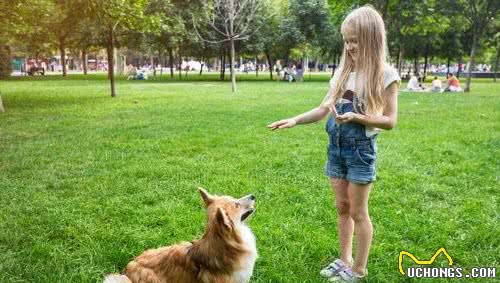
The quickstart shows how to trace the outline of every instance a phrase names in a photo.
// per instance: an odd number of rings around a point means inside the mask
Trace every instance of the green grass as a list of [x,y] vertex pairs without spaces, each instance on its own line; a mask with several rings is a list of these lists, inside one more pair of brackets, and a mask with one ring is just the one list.
[[[0,114],[0,282],[98,282],[108,273],[121,271],[129,260],[146,249],[200,237],[204,229],[205,216],[196,187],[203,186],[214,193],[238,196],[253,192],[257,198],[257,212],[250,224],[257,238],[260,256],[257,262],[252,282],[324,282],[317,272],[338,254],[336,219],[329,182],[323,175],[327,141],[323,123],[298,127],[288,131],[270,132],[265,128],[269,122],[311,109],[320,102],[328,86],[326,75],[312,82],[294,84],[260,81],[238,83],[238,93],[232,96],[228,82],[209,81],[119,81],[117,86],[118,98],[108,97],[109,86],[104,76],[70,76],[67,80],[56,77],[20,78],[0,82],[0,90],[7,113]],[[445,247],[456,265],[468,271],[475,266],[500,266],[499,186],[500,182],[500,86],[485,80],[473,82],[471,94],[440,94],[402,93],[399,97],[399,121],[396,129],[379,136],[378,180],[375,184],[370,199],[370,210],[375,232],[369,263],[369,282],[428,282],[405,278],[398,273],[398,254],[405,249],[421,259],[428,259],[441,247]],[[445,265],[445,259],[440,256],[437,265]],[[405,257],[405,267],[411,264]]]

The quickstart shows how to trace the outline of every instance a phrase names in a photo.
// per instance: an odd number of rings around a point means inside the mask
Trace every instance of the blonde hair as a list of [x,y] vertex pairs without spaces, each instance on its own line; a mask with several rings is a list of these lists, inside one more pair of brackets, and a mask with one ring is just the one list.
[[336,78],[336,83],[323,103],[330,107],[334,105],[342,96],[345,91],[345,85],[348,80],[350,72],[353,72],[355,65],[357,70],[356,81],[356,92],[367,113],[376,113],[382,111],[385,105],[385,101],[383,96],[384,86],[384,66],[386,62],[387,47],[385,26],[382,17],[372,6],[366,5],[352,11],[345,19],[341,26],[341,33],[345,34],[348,29],[353,29],[357,38],[356,63],[347,52],[347,48],[345,44],[338,69],[335,74]]

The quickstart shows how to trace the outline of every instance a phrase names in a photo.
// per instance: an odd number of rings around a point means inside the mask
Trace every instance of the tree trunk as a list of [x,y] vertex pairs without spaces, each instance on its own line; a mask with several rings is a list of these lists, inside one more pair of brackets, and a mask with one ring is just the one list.
[[272,59],[270,53],[267,51],[265,51],[265,54],[268,61],[270,76],[271,82],[273,79],[273,69],[274,67]]
[[282,66],[283,68],[288,66],[290,51],[288,48],[285,53],[284,61],[284,65]]
[[83,71],[84,75],[87,75],[88,71],[88,56],[86,48],[83,48],[82,51],[82,63]]
[[[10,77],[12,72],[11,51],[10,46],[8,45],[0,45],[0,79],[6,79]],[[23,70],[26,71],[28,70]]]
[[65,54],[64,38],[60,37],[59,40],[59,48],[61,57],[61,61],[62,67],[63,77],[66,77],[67,73],[66,66]]
[[447,66],[447,74],[450,73],[450,69],[451,59],[452,58],[448,57]]
[[307,72],[308,74],[309,72],[309,79],[310,77],[309,62],[309,57],[306,56],[304,61],[303,68],[303,78]]
[[162,61],[162,51],[160,48],[158,51],[158,65],[162,66],[160,68],[160,72],[159,79],[161,79],[162,75],[163,66]]
[[223,64],[223,58],[224,54],[223,56],[222,46],[220,51],[219,58],[219,73],[220,71],[219,78],[221,80],[223,80],[222,74]]
[[461,65],[462,67],[462,59],[460,56],[457,61],[458,61],[458,66],[456,75],[457,79],[460,78],[460,73],[462,70]]
[[[475,32],[473,34],[473,41],[471,50],[470,57],[468,65],[468,76],[464,90],[464,92],[470,92],[471,76],[474,65],[475,50],[477,45],[478,38],[478,34],[479,33]],[[459,70],[460,68],[460,63],[459,65]]]
[[[1,45],[0,46],[0,79],[5,79],[11,76],[12,70],[11,55],[10,46],[6,45],[5,46]],[[6,112],[5,111],[2,99],[0,94],[0,113]]]
[[2,99],[0,95],[0,113],[1,113],[5,112],[5,108],[4,110]]
[[398,72],[400,76],[403,70],[404,56],[404,47],[401,43],[400,45],[398,55]]
[[[167,62],[167,57],[168,57],[166,53],[163,59],[163,64],[165,68],[166,69],[167,69],[168,61]],[[168,54],[168,49],[167,52]]]
[[225,70],[226,58],[226,54],[225,47],[222,47],[221,50],[221,63],[220,76],[220,80],[223,81],[225,80]]
[[110,81],[111,91],[111,97],[116,97],[115,85],[114,66],[114,34],[113,28],[110,27],[108,31],[108,44],[107,48],[108,70],[108,77]]
[[414,74],[418,74],[419,70],[418,65],[418,56],[416,56],[414,60]]
[[496,82],[497,78],[498,67],[499,63],[500,51],[500,44],[497,44],[497,48],[495,64],[494,69],[494,82]]
[[255,63],[256,77],[258,77],[259,73],[258,59],[256,55],[255,59]]
[[165,54],[165,56],[163,60],[165,61],[163,62],[165,67],[165,69],[167,69],[168,61],[167,62],[168,58],[166,57],[170,57],[166,55],[168,54]]
[[170,72],[170,79],[173,80],[174,78],[174,72],[173,68],[174,62],[173,49],[171,48],[168,49],[169,55]]
[[236,91],[236,83],[234,66],[235,62],[235,52],[234,39],[231,38],[230,42],[231,46],[231,50],[230,59],[231,60],[230,64],[231,80],[232,88],[232,92],[235,93]]
[[429,48],[428,44],[426,44],[424,56],[424,69],[423,74],[422,83],[424,83],[426,78],[427,65],[428,61],[428,54]]
[[150,58],[150,65],[153,69],[153,76],[156,80],[156,67],[157,65],[155,61],[156,61],[154,56],[154,52],[151,51]]
[[203,62],[204,62],[203,58],[200,58],[200,70],[199,74],[201,77],[202,73],[204,64]]
[[178,64],[178,68],[179,80],[182,80],[182,56],[179,48],[178,60],[179,58]]

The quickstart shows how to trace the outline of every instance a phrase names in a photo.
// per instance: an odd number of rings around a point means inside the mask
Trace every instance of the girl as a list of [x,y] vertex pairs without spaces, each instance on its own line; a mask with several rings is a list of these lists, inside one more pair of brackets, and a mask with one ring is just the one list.
[[[296,125],[316,122],[331,114],[326,125],[329,141],[325,174],[331,178],[332,189],[334,193],[338,218],[338,230],[340,246],[340,258],[334,261],[320,272],[322,276],[328,277],[330,281],[357,282],[367,274],[367,262],[373,233],[371,221],[368,212],[368,200],[373,181],[375,181],[375,165],[377,157],[377,149],[376,138],[381,129],[391,130],[395,125],[397,118],[397,96],[400,80],[397,72],[386,63],[386,34],[383,21],[378,12],[368,5],[351,11],[340,27],[344,42],[343,54],[339,66],[330,82],[330,89],[323,101],[318,107],[297,116],[272,123],[268,126],[271,130],[289,128]],[[356,233],[356,258],[352,261],[352,243],[353,233]]]

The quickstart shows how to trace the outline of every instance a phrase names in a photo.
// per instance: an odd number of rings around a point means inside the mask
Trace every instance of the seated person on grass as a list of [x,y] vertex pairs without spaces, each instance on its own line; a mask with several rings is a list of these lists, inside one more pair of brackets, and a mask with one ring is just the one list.
[[136,79],[137,74],[137,70],[136,67],[131,64],[127,67],[128,71],[128,75],[127,80],[134,79]]
[[449,73],[447,75],[448,85],[445,89],[444,91],[451,92],[459,92],[463,90],[460,87],[460,83],[458,79],[453,74]]
[[440,81],[437,76],[436,76],[432,82],[432,84],[431,91],[434,92],[441,92],[443,91],[441,79]]
[[146,70],[142,70],[144,69],[138,71],[136,76],[135,79],[138,80],[147,80],[148,78],[148,76]]
[[418,80],[417,76],[415,75],[413,75],[408,82],[406,90],[409,91],[422,91],[423,89],[421,85]]

